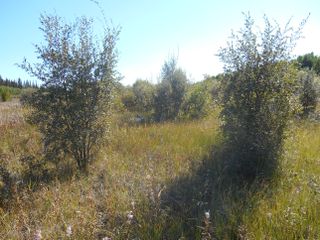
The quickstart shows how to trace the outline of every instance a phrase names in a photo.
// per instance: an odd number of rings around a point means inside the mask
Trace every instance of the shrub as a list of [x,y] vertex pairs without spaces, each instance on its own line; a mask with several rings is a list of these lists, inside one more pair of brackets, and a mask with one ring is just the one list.
[[20,67],[43,82],[42,87],[24,99],[24,104],[32,108],[31,113],[28,118],[30,123],[36,124],[43,136],[44,149],[48,160],[59,161],[69,154],[75,159],[79,169],[85,172],[89,162],[93,159],[95,147],[101,143],[107,133],[108,121],[113,95],[113,88],[118,78],[116,70],[117,58],[115,46],[118,38],[119,30],[107,27],[101,43],[95,45],[92,36],[92,21],[84,17],[77,20],[74,25],[64,24],[58,16],[41,16],[41,29],[45,35],[46,45],[36,45],[36,51],[41,62],[33,66],[25,61]]
[[167,61],[163,64],[161,75],[161,82],[157,85],[154,101],[154,115],[155,120],[159,122],[169,120],[175,120],[178,116],[179,112],[187,87],[187,78],[185,72],[178,68],[176,59],[172,57]]
[[210,91],[207,86],[203,83],[198,83],[191,87],[190,88],[185,97],[180,112],[181,118],[186,119],[199,119],[203,117],[207,116],[212,108],[212,100]]
[[300,99],[302,107],[302,115],[303,117],[307,117],[311,114],[315,112],[317,104],[318,96],[317,90],[314,78],[314,74],[310,71],[306,71],[308,72],[300,72],[299,76],[299,80],[301,85]]
[[131,87],[124,87],[120,94],[121,94],[121,102],[124,108],[129,111],[131,112],[135,111],[136,104],[135,103],[135,97],[133,91]]
[[231,152],[232,164],[245,179],[252,179],[258,176],[269,176],[275,170],[281,151],[285,134],[290,118],[295,110],[297,101],[294,94],[297,87],[296,72],[290,61],[290,53],[300,35],[304,20],[296,32],[287,24],[283,30],[277,23],[273,26],[265,16],[265,30],[257,34],[253,31],[254,21],[250,16],[246,14],[244,28],[239,31],[237,35],[232,34],[231,40],[226,47],[221,49],[218,55],[224,64],[226,76],[222,83],[223,92],[222,105],[223,132]]
[[155,89],[154,85],[153,85],[147,81],[143,80],[138,80],[133,84],[132,89],[134,95],[134,99],[136,111],[141,113],[152,112],[154,104],[153,103],[154,99]]

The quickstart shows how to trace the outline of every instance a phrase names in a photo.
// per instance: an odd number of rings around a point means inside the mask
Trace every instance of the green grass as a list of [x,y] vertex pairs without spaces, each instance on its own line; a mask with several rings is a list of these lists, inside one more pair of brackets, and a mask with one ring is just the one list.
[[254,239],[320,239],[320,140],[320,124],[308,122],[304,122],[297,125],[292,136],[288,139],[285,153],[283,161],[281,162],[282,174],[277,181],[277,186],[271,192],[272,196],[259,196],[258,203],[253,213],[246,217],[246,223],[249,231],[253,233]]
[[[296,123],[292,133],[287,141],[279,172],[269,181],[257,181],[249,186],[241,185],[231,180],[222,161],[223,146],[219,132],[219,122],[216,112],[206,119],[192,122],[156,124],[143,126],[121,126],[113,125],[112,136],[91,165],[87,176],[80,175],[76,172],[74,163],[69,161],[67,165],[58,166],[58,170],[50,164],[46,164],[38,171],[47,171],[41,177],[26,181],[23,177],[27,166],[23,159],[27,156],[33,156],[34,167],[41,157],[40,135],[21,119],[13,124],[3,120],[0,126],[0,133],[2,137],[0,144],[0,161],[13,178],[10,202],[4,203],[0,209],[0,239],[32,239],[36,230],[41,230],[43,239],[101,239],[107,236],[115,239],[204,239],[210,235],[219,239],[320,239],[320,124],[309,122]],[[5,119],[10,119],[23,109],[8,107]],[[71,237],[67,237],[66,230],[69,225],[73,228]],[[210,219],[206,221],[204,212],[210,210]],[[0,180],[0,189],[6,187]],[[131,210],[133,219],[127,219]]]
[[11,99],[13,96],[17,96],[21,94],[22,90],[20,88],[16,88],[12,87],[2,86],[0,84],[0,100],[4,102],[11,100]]

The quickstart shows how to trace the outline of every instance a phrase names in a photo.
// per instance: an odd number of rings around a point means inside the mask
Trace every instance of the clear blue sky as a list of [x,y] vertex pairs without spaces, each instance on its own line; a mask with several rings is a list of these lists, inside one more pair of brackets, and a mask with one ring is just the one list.
[[[319,0],[270,0],[266,1],[258,0],[218,0],[153,0],[100,0],[100,4],[104,11],[107,18],[112,20],[113,24],[122,26],[122,30],[118,44],[118,49],[120,53],[118,69],[124,77],[121,83],[132,84],[137,78],[141,78],[156,82],[163,62],[171,53],[178,55],[179,66],[183,68],[192,81],[202,80],[204,74],[213,75],[222,72],[222,67],[215,55],[220,46],[224,46],[232,30],[237,30],[243,25],[243,17],[242,12],[250,12],[259,25],[265,13],[271,19],[277,20],[280,24],[284,24],[289,18],[293,16],[293,24],[296,25],[311,12],[309,20],[304,30],[305,39],[301,39],[294,54],[303,54],[313,51],[320,56],[320,5]],[[102,17],[98,7],[91,0],[0,0],[0,27],[1,31],[0,50],[0,76],[11,79],[15,78],[30,79],[26,73],[14,65],[21,62],[25,56],[29,62],[37,62],[33,44],[43,42],[42,34],[39,28],[39,17],[42,12],[54,13],[62,17],[67,21],[72,21],[77,17],[84,15],[95,19],[97,35],[101,27],[101,21]]]

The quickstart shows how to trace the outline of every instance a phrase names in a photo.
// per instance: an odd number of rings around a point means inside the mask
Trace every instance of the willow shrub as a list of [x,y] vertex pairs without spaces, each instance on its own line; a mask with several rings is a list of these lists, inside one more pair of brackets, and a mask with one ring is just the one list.
[[37,125],[43,136],[44,149],[47,159],[57,162],[63,160],[67,155],[72,156],[80,170],[86,171],[88,163],[94,158],[95,149],[102,141],[108,132],[108,118],[110,114],[110,106],[112,102],[114,85],[118,79],[116,70],[117,58],[116,44],[120,30],[107,27],[100,42],[94,40],[92,36],[93,28],[91,20],[84,17],[80,18],[73,24],[66,24],[57,16],[44,15],[40,17],[41,23],[41,29],[44,35],[45,45],[35,45],[40,62],[32,65],[25,60],[21,67],[33,76],[37,77],[42,83],[41,87],[22,101],[31,108],[31,113],[28,118],[31,123]]
[[236,33],[232,33],[230,40],[225,48],[221,48],[218,55],[224,64],[225,77],[222,83],[223,94],[221,116],[223,120],[223,131],[229,151],[228,158],[233,169],[245,179],[253,179],[259,176],[266,177],[273,173],[276,168],[286,134],[290,118],[297,108],[298,101],[296,95],[298,83],[297,82],[296,71],[290,62],[291,58],[290,54],[300,36],[301,31],[305,21],[301,23],[298,29],[294,30],[289,23],[282,29],[278,23],[273,24],[265,17],[265,26],[263,31],[255,32],[254,20],[249,15],[245,15],[244,27]]

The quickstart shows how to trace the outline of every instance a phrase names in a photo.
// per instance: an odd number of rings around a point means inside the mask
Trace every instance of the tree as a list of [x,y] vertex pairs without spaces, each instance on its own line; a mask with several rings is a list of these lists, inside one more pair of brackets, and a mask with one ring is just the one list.
[[297,59],[298,62],[301,68],[308,68],[306,69],[310,70],[312,69],[314,65],[317,60],[317,58],[314,54],[313,52],[306,54],[302,56],[299,56]]
[[153,108],[153,102],[155,89],[154,85],[148,82],[148,81],[138,79],[133,85],[132,88],[134,96],[135,107],[138,112],[142,113],[147,112],[151,112]]
[[135,111],[136,104],[135,103],[135,97],[131,86],[127,86],[122,88],[119,95],[120,95],[121,101],[122,104],[125,109],[131,112]]
[[187,89],[187,85],[188,81],[185,72],[178,68],[177,67],[177,60],[173,57],[165,62],[162,68],[161,75],[161,81],[158,85],[156,91],[154,102],[155,106],[155,121],[175,120],[177,118],[181,105],[183,101],[183,98]]
[[218,55],[224,64],[225,78],[222,82],[223,94],[221,116],[223,120],[223,133],[232,154],[231,158],[232,164],[244,179],[253,179],[258,176],[268,176],[273,173],[277,165],[277,161],[281,153],[282,146],[289,120],[295,108],[297,100],[295,94],[297,87],[296,72],[290,61],[290,54],[300,36],[302,28],[306,20],[304,20],[295,32],[289,23],[282,29],[276,22],[273,26],[266,16],[264,19],[265,27],[262,32],[254,33],[254,21],[248,13],[245,17],[244,27],[236,34],[231,34],[231,40],[225,48],[221,48]]
[[302,107],[302,116],[307,118],[310,114],[315,112],[317,104],[318,98],[317,88],[315,82],[314,78],[315,78],[313,73],[312,71],[308,71],[306,72],[300,72],[299,76],[299,80],[301,85],[301,88],[300,99]]
[[58,16],[41,15],[40,22],[46,45],[36,45],[36,52],[41,62],[32,65],[25,60],[21,65],[29,74],[38,78],[42,83],[41,87],[30,96],[23,99],[24,104],[31,107],[31,113],[28,118],[30,122],[37,125],[43,136],[44,149],[47,159],[57,162],[69,155],[75,159],[78,167],[81,171],[86,171],[88,163],[94,158],[94,147],[99,145],[108,131],[108,120],[113,94],[113,87],[118,78],[118,74],[116,70],[117,60],[116,44],[119,33],[118,29],[106,27],[102,41],[99,44],[93,41],[92,32],[92,20],[82,17],[73,24],[65,24]]
[[22,88],[23,87],[22,82],[20,78],[18,78],[18,82],[17,85],[18,83],[18,88]]
[[188,91],[185,95],[184,100],[181,107],[179,115],[180,115],[182,119],[199,119],[208,115],[213,105],[213,101],[210,90],[211,91],[213,87],[212,80],[211,82],[209,77],[208,79],[203,81],[199,83],[196,83],[189,87]]
[[314,64],[313,67],[314,72],[319,76],[320,74],[320,57],[317,57],[317,59]]
[[319,56],[315,56],[313,52],[300,56],[298,56],[297,61],[301,69],[313,70],[317,75],[320,75],[320,58]]

